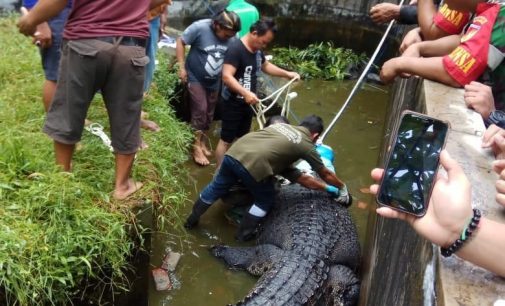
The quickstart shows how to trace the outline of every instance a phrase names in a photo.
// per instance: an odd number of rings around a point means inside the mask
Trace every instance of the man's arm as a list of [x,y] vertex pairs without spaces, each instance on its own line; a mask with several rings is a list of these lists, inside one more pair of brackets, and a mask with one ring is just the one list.
[[311,176],[306,174],[301,174],[296,180],[296,182],[303,186],[307,188],[316,190],[332,192],[331,189],[338,190],[332,186],[337,186],[341,190],[345,189],[345,185],[343,181],[342,181],[331,171],[325,167],[323,167],[317,172],[323,181],[322,181]]
[[179,77],[183,83],[187,83],[187,72],[185,68],[185,44],[181,37],[176,38],[176,58],[178,63],[179,69]]
[[292,80],[290,79],[296,78],[300,79],[300,77],[298,73],[285,70],[273,64],[268,61],[265,61],[262,66],[262,71],[272,76],[276,76],[281,77]]
[[311,176],[306,174],[301,174],[296,181],[299,184],[307,188],[315,190],[325,191],[326,189],[326,184],[320,180],[317,179]]
[[433,20],[438,11],[437,7],[432,0],[418,0],[418,23],[421,29],[421,32],[425,40],[432,40],[440,38],[449,35],[437,26],[435,24]]
[[29,13],[21,17],[18,22],[17,25],[21,33],[28,36],[32,36],[35,32],[38,25],[56,16],[65,8],[67,4],[67,0],[39,0],[35,6],[31,9]]
[[412,25],[418,24],[418,9],[417,5],[403,5],[400,9],[399,11],[399,15],[397,19],[399,24]]
[[244,98],[245,102],[249,104],[256,104],[259,100],[255,94],[241,86],[239,82],[234,78],[234,73],[235,75],[237,68],[230,64],[223,64],[222,74],[222,78],[223,82],[231,91],[240,95]]
[[385,83],[389,83],[393,82],[395,77],[404,74],[415,75],[445,84],[454,87],[462,87],[459,83],[448,74],[443,65],[443,57],[418,58],[414,57],[403,57],[394,58],[383,64],[381,71],[381,80]]
[[411,45],[418,47],[420,56],[426,57],[430,57],[443,56],[449,54],[458,47],[461,42],[461,35],[451,35],[449,36],[443,37],[439,39],[431,41],[424,41],[417,44]]
[[[464,89],[465,89],[464,97],[465,103],[467,107],[474,110],[481,115],[483,119],[487,120],[492,112],[495,110],[495,106],[493,94],[492,87],[486,85],[475,81],[473,81],[469,84],[465,85]],[[485,132],[483,139],[484,141],[486,138],[486,134]]]
[[[377,213],[383,217],[400,219],[408,222],[418,234],[438,245],[444,247],[449,247],[461,234],[472,215],[471,196],[471,186],[462,169],[456,161],[444,150],[440,156],[441,165],[446,169],[447,176],[441,175],[435,183],[426,215],[420,218],[385,207],[378,208]],[[505,266],[498,258],[502,258],[505,251],[505,235],[501,234],[505,229],[505,225],[482,217],[478,227],[470,239],[455,253],[460,257],[495,273],[501,276],[505,276]],[[374,169],[371,176],[375,181],[379,182],[384,173],[383,169]],[[372,194],[376,194],[379,188],[379,184],[375,184],[370,187]]]
[[331,171],[327,168],[326,167],[322,167],[318,172],[317,170],[318,175],[320,176],[322,180],[328,184],[335,186],[339,188],[343,188],[346,184],[341,180]]
[[151,0],[150,3],[149,9],[152,9],[164,4],[166,4],[171,5],[172,1],[173,0]]
[[[431,57],[444,56],[451,53],[455,49],[459,46],[461,39],[460,35],[451,35],[432,41],[423,41],[415,42],[411,44],[403,50],[401,56],[412,57]],[[408,37],[411,34],[415,34],[415,29],[408,33]],[[404,46],[403,42],[401,48]]]
[[394,19],[396,20],[399,18],[401,9],[400,5],[395,4],[387,2],[382,2],[384,3],[379,3],[373,6],[370,11],[369,14],[373,22],[379,24],[387,23]]

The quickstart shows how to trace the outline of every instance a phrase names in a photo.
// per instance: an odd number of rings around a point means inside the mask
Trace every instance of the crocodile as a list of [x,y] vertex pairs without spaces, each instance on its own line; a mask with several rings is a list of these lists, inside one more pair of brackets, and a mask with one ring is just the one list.
[[345,206],[338,203],[326,193],[307,189],[296,184],[281,187],[277,197],[275,207],[268,215],[261,229],[255,247],[234,247],[219,245],[211,248],[211,253],[225,262],[229,268],[248,271],[252,275],[260,277],[255,286],[238,305],[355,305],[358,299],[360,282],[356,274],[360,260],[360,250],[356,228]]

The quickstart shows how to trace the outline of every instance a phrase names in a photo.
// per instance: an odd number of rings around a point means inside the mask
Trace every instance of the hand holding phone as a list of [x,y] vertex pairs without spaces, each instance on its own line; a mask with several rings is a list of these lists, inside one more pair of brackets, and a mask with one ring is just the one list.
[[[443,150],[440,155],[440,164],[446,171],[446,175],[439,175],[435,181],[429,204],[425,215],[421,218],[415,216],[392,208],[387,206],[382,206],[376,210],[379,215],[386,218],[394,218],[403,220],[407,222],[422,236],[432,242],[440,246],[446,247],[450,245],[460,236],[463,229],[473,215],[471,203],[471,185],[466,176],[463,170],[456,160],[452,159],[447,151]],[[371,173],[372,179],[378,183],[380,182],[384,174],[384,169],[378,168],[374,168]],[[377,194],[379,189],[379,184],[374,184],[369,187],[372,194]]]
[[444,146],[449,127],[446,122],[421,114],[405,110],[402,115],[394,135],[392,146],[388,156],[383,176],[377,196],[377,202],[382,205],[420,217],[425,214],[439,165],[440,154]]

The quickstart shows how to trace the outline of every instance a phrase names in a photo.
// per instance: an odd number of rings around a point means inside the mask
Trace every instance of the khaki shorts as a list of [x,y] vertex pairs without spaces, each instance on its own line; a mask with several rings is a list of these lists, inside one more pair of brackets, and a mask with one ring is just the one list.
[[140,143],[140,118],[143,90],[145,67],[149,60],[145,53],[145,48],[140,46],[129,46],[92,39],[63,41],[59,77],[55,95],[47,115],[43,131],[56,141],[66,144],[74,144],[80,141],[88,108],[96,92],[100,90],[106,106],[110,123],[112,147],[117,154],[131,154],[136,152]]

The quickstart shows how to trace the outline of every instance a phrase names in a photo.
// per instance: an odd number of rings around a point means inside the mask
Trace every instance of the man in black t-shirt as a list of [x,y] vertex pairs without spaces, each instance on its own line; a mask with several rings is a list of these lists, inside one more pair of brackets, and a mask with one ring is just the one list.
[[276,31],[276,26],[273,20],[267,19],[261,19],[251,26],[250,32],[241,39],[234,42],[230,45],[225,56],[222,74],[224,86],[222,94],[223,99],[222,110],[222,126],[221,137],[216,150],[217,167],[219,168],[225,154],[233,141],[249,132],[250,127],[253,115],[253,112],[250,106],[256,104],[259,100],[256,95],[257,77],[259,70],[270,75],[289,79],[300,78],[298,73],[284,70],[266,60],[262,51],[273,39]]

